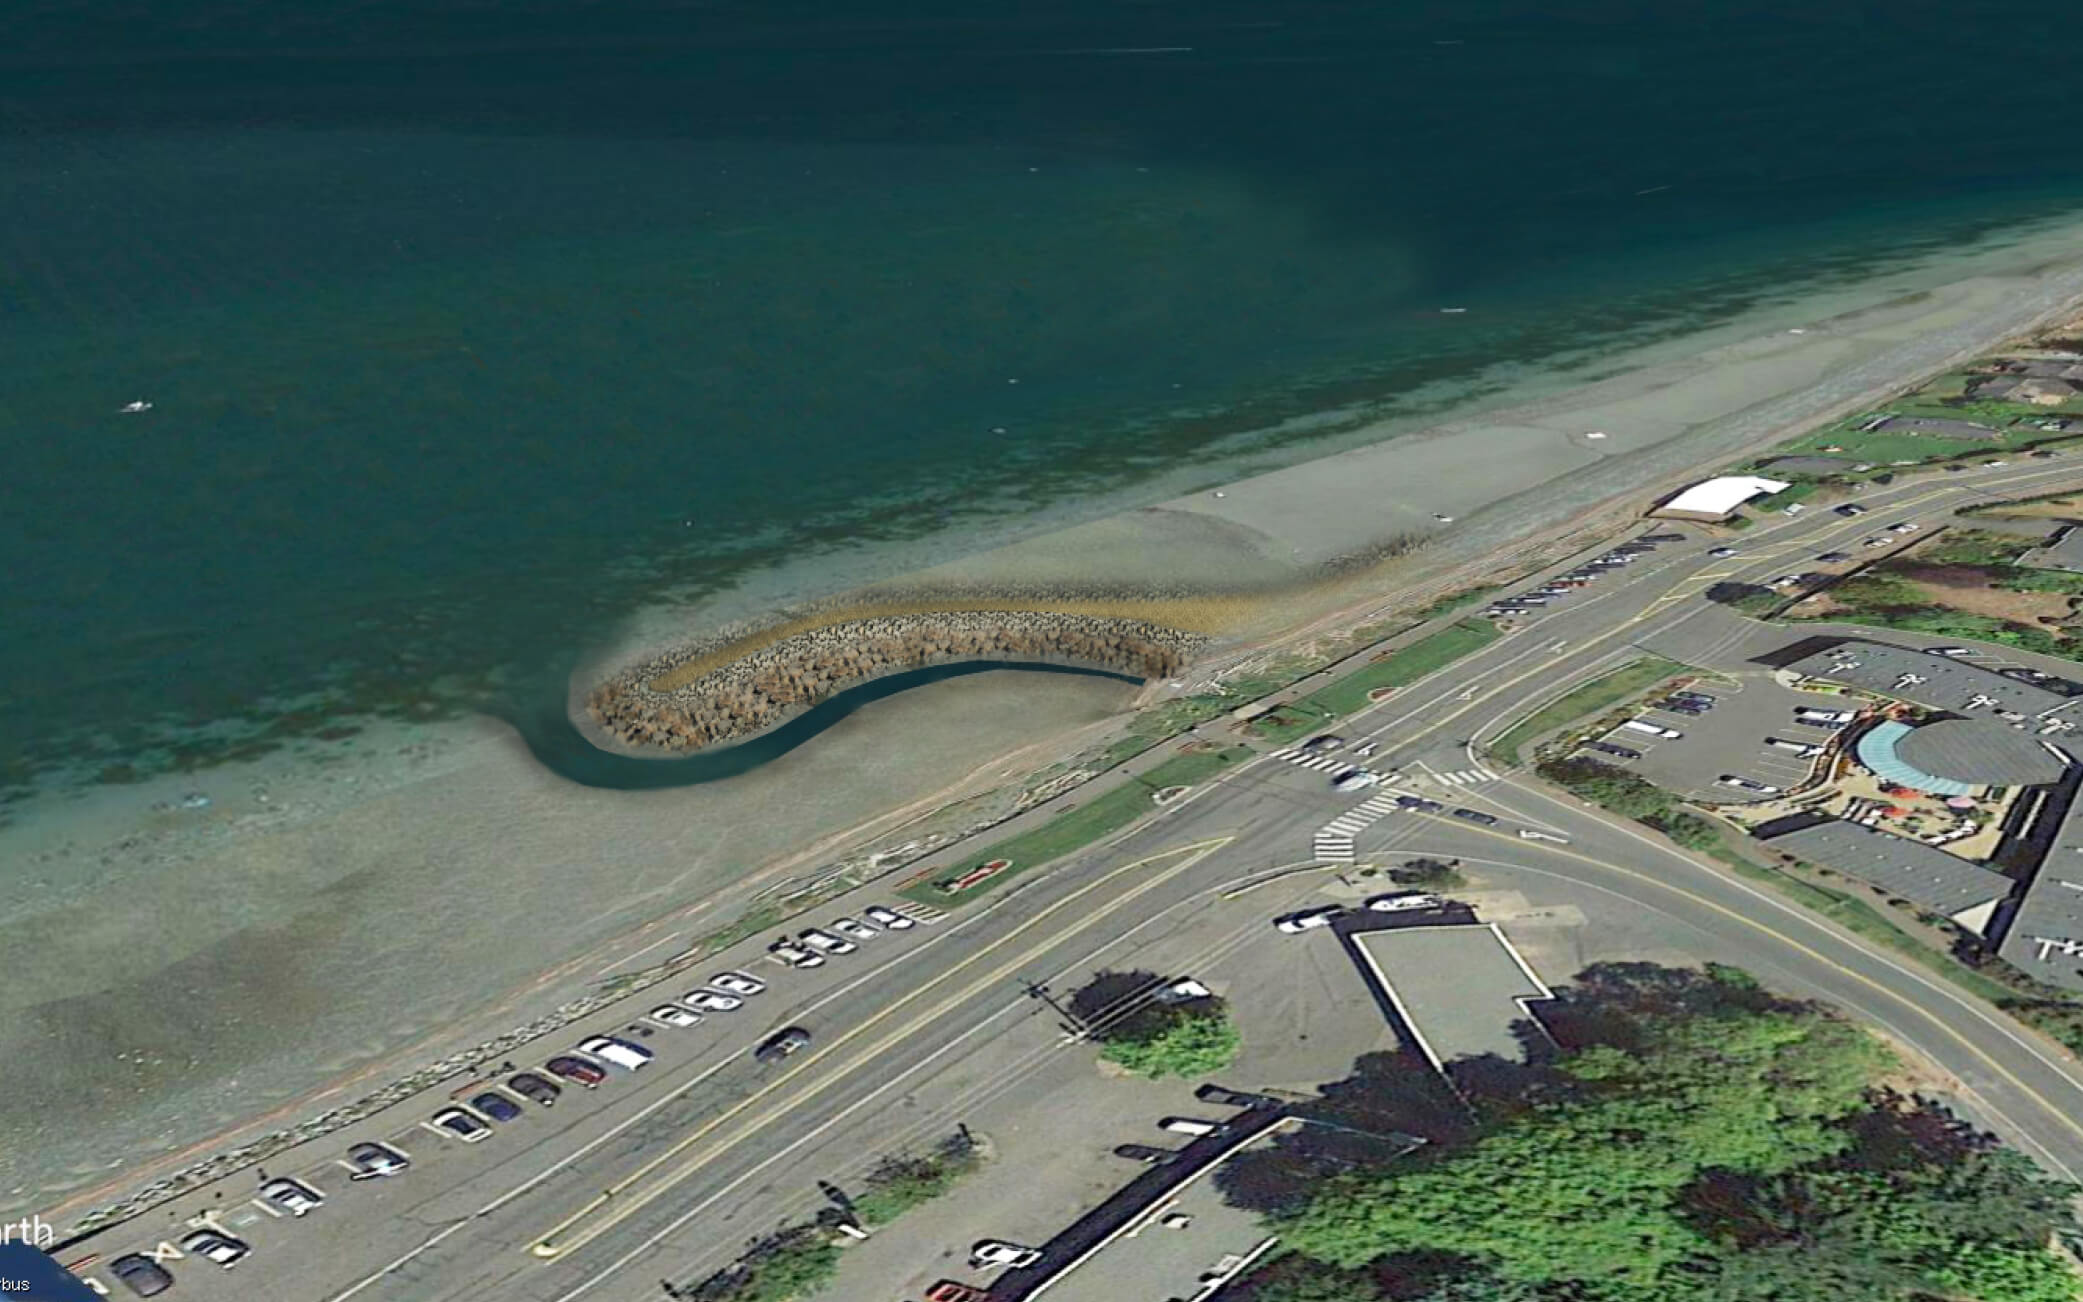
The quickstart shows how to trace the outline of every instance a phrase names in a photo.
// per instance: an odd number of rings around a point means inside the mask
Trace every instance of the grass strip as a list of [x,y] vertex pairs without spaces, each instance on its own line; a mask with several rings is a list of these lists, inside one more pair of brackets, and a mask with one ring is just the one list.
[[1496,640],[1501,634],[1494,624],[1484,620],[1463,620],[1386,656],[1278,710],[1273,718],[1257,725],[1261,735],[1272,741],[1288,741],[1319,728],[1336,718],[1359,711],[1370,703],[1369,696],[1375,690],[1405,686]]
[[1521,746],[1577,721],[1601,713],[1661,681],[1688,671],[1682,663],[1655,656],[1646,656],[1578,686],[1526,716],[1489,744],[1491,753],[1509,764],[1518,765]]
[[[1038,827],[990,845],[956,867],[905,887],[898,893],[917,902],[947,907],[977,899],[1029,870],[1089,846],[1154,811],[1153,794],[1169,786],[1192,786],[1253,753],[1246,747],[1188,752],[1174,756],[1125,784],[1051,818]],[[942,889],[939,884],[999,858],[1010,861],[1006,868],[954,895]]]

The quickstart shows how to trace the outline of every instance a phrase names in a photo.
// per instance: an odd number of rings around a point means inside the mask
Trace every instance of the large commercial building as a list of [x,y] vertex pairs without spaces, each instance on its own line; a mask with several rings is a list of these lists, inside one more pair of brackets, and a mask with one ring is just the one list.
[[1992,717],[2031,728],[2054,722],[2056,729],[2067,726],[2083,701],[2042,686],[2003,675],[1967,661],[1880,642],[1846,639],[1781,666],[1785,671],[1968,717]]
[[1789,487],[1790,483],[1757,476],[1722,476],[1690,486],[1667,501],[1650,514],[1657,516],[1711,522],[1726,519],[1745,503],[1760,496],[1779,492]]

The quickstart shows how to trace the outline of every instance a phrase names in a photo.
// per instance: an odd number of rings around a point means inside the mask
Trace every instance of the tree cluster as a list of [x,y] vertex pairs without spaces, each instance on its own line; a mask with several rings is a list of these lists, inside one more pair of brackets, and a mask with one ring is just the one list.
[[1099,1033],[1102,1045],[1101,1056],[1135,1074],[1154,1079],[1172,1076],[1191,1078],[1207,1076],[1229,1065],[1241,1047],[1241,1037],[1220,1000],[1210,998],[1181,1003],[1151,1003],[1103,1028]]
[[1540,776],[1588,801],[1661,832],[1680,845],[1701,850],[1718,842],[1721,836],[1713,822],[1683,810],[1675,798],[1657,786],[1611,764],[1585,758],[1567,757],[1543,760],[1535,767]]
[[1492,1107],[1469,1136],[1390,1161],[1355,1167],[1320,1183],[1302,1205],[1272,1217],[1291,1255],[1256,1272],[1240,1292],[1247,1302],[1914,1302],[1937,1298],[1997,1302],[2075,1302],[2083,1281],[2051,1243],[2070,1223],[2067,1188],[1937,1110],[1877,1091],[1875,1082],[1893,1067],[1887,1052],[1866,1033],[1811,1006],[1782,1004],[1725,970],[1606,1018],[1600,1037],[1567,1050],[1511,1107]]

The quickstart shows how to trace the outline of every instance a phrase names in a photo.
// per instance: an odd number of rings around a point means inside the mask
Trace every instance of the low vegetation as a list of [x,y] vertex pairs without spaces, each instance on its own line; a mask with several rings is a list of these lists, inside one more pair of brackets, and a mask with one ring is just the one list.
[[1646,656],[1572,689],[1519,721],[1489,745],[1490,752],[1508,764],[1518,764],[1522,746],[1579,721],[1596,716],[1685,671],[1683,664],[1656,656]]
[[1171,1076],[1194,1078],[1210,1075],[1231,1064],[1241,1046],[1241,1038],[1222,1001],[1209,997],[1182,1003],[1151,1002],[1100,1030],[1101,1057],[1137,1075],[1155,1079]]
[[1873,1037],[1820,1007],[1779,1000],[1731,968],[1699,973],[1635,965],[1586,971],[1549,1016],[1562,1051],[1552,1066],[1491,1078],[1478,1096],[1476,1124],[1408,1156],[1348,1163],[1291,1207],[1267,1212],[1289,1255],[1256,1271],[1239,1291],[1247,1302],[1915,1302],[1936,1298],[1999,1302],[2072,1302],[2083,1282],[2053,1241],[2074,1228],[2067,1187],[1931,1106],[1910,1103],[1882,1087],[1897,1065]]
[[668,1295],[689,1302],[795,1302],[824,1290],[838,1274],[840,1250],[823,1229],[805,1225],[784,1229],[757,1244],[735,1264],[687,1288],[676,1289]]
[[966,1134],[954,1136],[926,1156],[886,1158],[864,1178],[862,1192],[851,1200],[854,1212],[863,1224],[873,1227],[888,1224],[906,1212],[944,1195],[981,1166],[981,1152]]
[[2083,576],[2017,567],[2016,560],[2031,547],[2030,541],[1973,530],[1952,530],[1906,556],[1895,558],[1848,578],[1828,590],[1829,608],[1814,617],[1853,621],[1943,637],[1984,641],[2062,658],[2083,659],[2083,650],[2070,638],[2041,625],[1947,604],[1947,590],[1968,586],[2020,593],[2051,593],[2083,597]]
[[1720,843],[1720,829],[1708,819],[1681,809],[1679,801],[1665,790],[1615,766],[1583,757],[1544,759],[1535,770],[1543,778],[1600,807],[1622,815],[1659,832],[1683,847],[1696,850]]
[[1380,659],[1284,707],[1274,717],[1260,721],[1259,730],[1267,738],[1278,741],[1293,740],[1369,705],[1369,694],[1379,689],[1403,687],[1436,671],[1495,640],[1501,634],[1488,620],[1463,620]]
[[968,869],[950,870],[904,888],[899,894],[941,907],[981,897],[1028,870],[1091,845],[1127,827],[1155,808],[1151,796],[1167,787],[1194,785],[1251,754],[1247,747],[1193,750],[1168,758],[1134,780],[1056,815],[1036,828],[990,845],[965,862],[971,868],[1003,858],[1010,866],[958,893],[950,894],[938,885]]

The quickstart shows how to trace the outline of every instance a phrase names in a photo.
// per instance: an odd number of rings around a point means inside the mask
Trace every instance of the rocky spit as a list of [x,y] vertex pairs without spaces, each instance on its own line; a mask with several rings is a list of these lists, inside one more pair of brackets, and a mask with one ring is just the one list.
[[594,690],[586,704],[592,720],[611,737],[631,746],[679,751],[742,739],[775,726],[849,687],[896,672],[969,660],[1026,660],[1101,668],[1147,678],[1175,676],[1206,637],[1141,620],[1042,611],[984,610],[894,615],[837,622],[784,638],[668,691],[655,690],[653,682],[703,652],[692,648],[628,669]]

